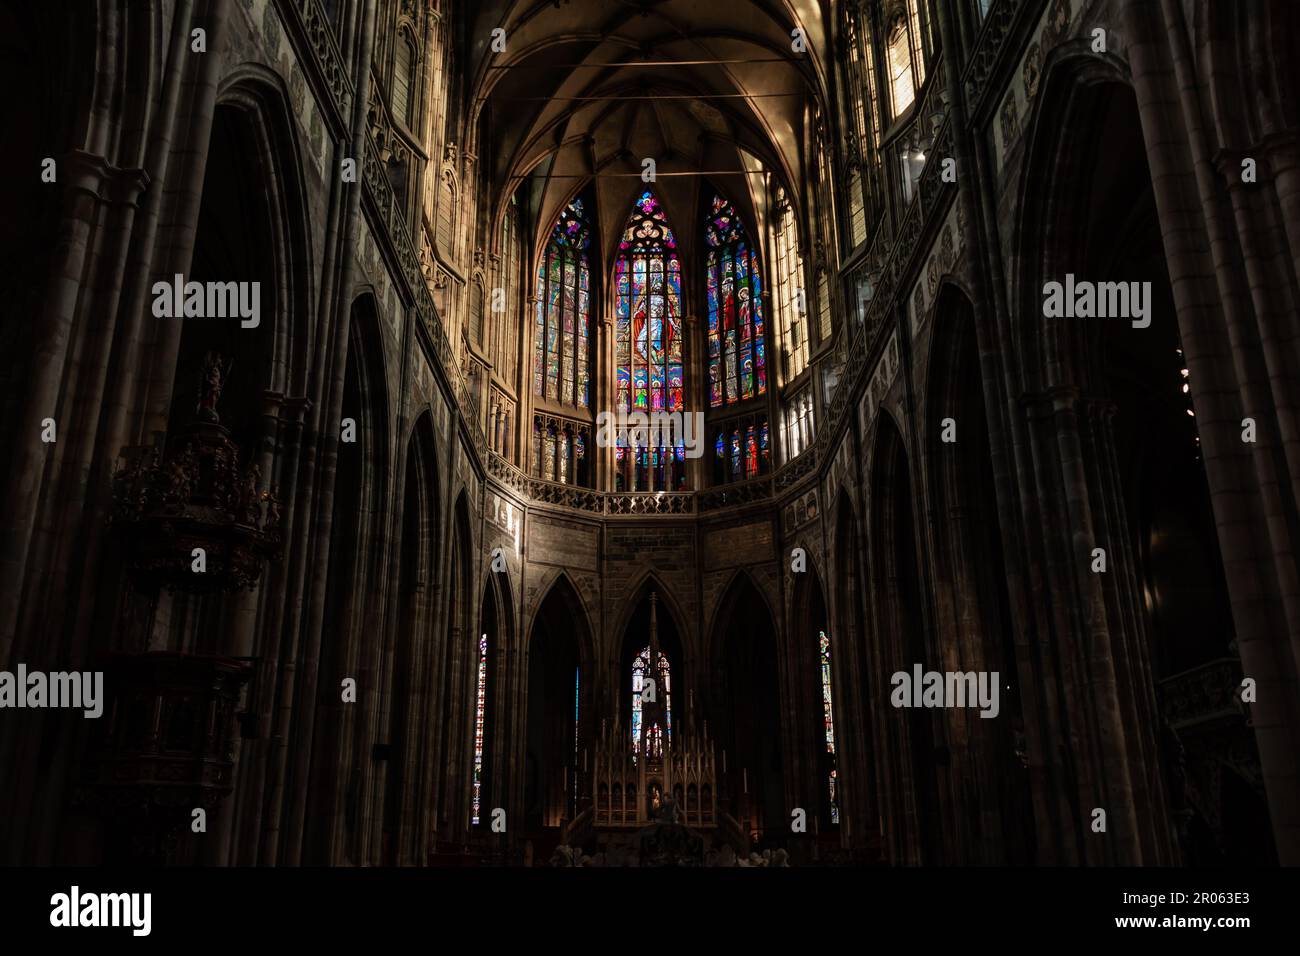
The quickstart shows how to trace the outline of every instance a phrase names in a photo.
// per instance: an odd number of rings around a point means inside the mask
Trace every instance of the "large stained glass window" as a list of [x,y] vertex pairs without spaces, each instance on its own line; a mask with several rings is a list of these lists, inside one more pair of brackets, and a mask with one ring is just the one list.
[[534,379],[534,394],[561,403],[586,408],[589,402],[589,349],[590,282],[588,255],[591,237],[583,200],[576,197],[559,216],[543,255],[538,274]]
[[901,7],[888,25],[885,61],[892,117],[896,119],[910,107],[926,77],[924,38],[926,25],[921,22],[921,5],[915,0],[907,0],[905,14]]
[[472,792],[472,824],[478,825],[480,819],[481,794],[483,771],[484,743],[484,734],[486,711],[486,699],[488,639],[485,632],[479,640],[479,651],[474,732],[474,758]]
[[731,204],[721,196],[715,194],[706,220],[705,233],[707,249],[707,300],[709,348],[710,404],[714,407],[741,401],[763,393],[766,388],[766,369],[759,252],[748,239],[743,225]]
[[[684,410],[682,300],[682,276],[675,237],[654,194],[647,190],[637,199],[620,242],[615,268],[615,410],[622,412],[679,412]],[[623,441],[614,449],[619,490],[679,490],[685,483],[685,455],[681,435],[672,435],[670,441],[658,447],[628,447]]]
[[824,739],[830,765],[828,781],[831,822],[836,825],[839,821],[837,785],[837,776],[831,675],[830,642],[826,633],[823,631],[819,633],[819,654],[824,716]]
[[881,157],[879,151],[881,135],[881,119],[876,68],[877,58],[863,14],[850,11],[846,19],[848,30],[846,44],[849,54],[847,69],[846,88],[851,100],[851,126],[856,139],[856,160],[851,160],[848,170],[849,225],[851,246],[855,247],[867,239],[869,224],[875,220],[875,212],[880,200]]
[[[660,755],[662,751],[662,739],[665,732],[671,739],[671,671],[668,657],[660,650],[658,665],[659,678],[656,688],[656,701],[661,702],[665,723],[665,728],[659,728],[657,724],[647,729],[647,748],[650,755]],[[632,671],[632,715],[631,728],[634,747],[639,745],[641,735],[642,715],[641,693],[644,679],[650,672],[650,647],[646,645],[634,660]]]
[[887,58],[893,115],[896,117],[908,108],[915,98],[915,89],[913,81],[910,39],[906,25],[900,21],[895,27],[889,38],[887,52]]
[[809,355],[807,301],[803,286],[804,264],[798,243],[797,226],[793,205],[787,200],[783,189],[778,188],[777,195],[778,219],[775,230],[776,306],[780,319],[785,360],[782,381],[783,385],[798,377],[807,364]]

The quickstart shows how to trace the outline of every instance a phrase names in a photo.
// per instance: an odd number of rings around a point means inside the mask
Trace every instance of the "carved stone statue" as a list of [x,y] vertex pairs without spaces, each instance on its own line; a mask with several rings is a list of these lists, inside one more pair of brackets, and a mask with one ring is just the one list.
[[230,362],[223,362],[221,354],[210,350],[204,357],[198,395],[197,416],[202,420],[219,423],[219,417],[216,408],[226,379],[230,370]]
[[244,512],[243,516],[246,523],[256,526],[260,525],[261,509],[261,503],[259,487],[261,475],[260,467],[256,464],[252,464],[247,471],[245,479]]
[[266,521],[264,526],[265,530],[272,531],[279,528],[281,521],[281,506],[278,495],[278,484],[272,486],[267,502],[267,512]]
[[192,446],[187,445],[181,454],[171,456],[164,461],[158,471],[162,501],[169,506],[183,506],[190,493],[196,468],[196,464]]

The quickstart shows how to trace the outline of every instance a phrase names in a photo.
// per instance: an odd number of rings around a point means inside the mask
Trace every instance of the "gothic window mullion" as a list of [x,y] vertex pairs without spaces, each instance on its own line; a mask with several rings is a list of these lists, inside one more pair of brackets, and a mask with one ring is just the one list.
[[[684,412],[684,385],[681,348],[682,326],[681,269],[674,235],[654,194],[648,190],[638,198],[623,234],[615,267],[615,403],[617,412]],[[670,461],[676,458],[678,435],[662,448],[657,441],[639,441],[628,435],[622,449],[628,484],[638,490],[662,489],[672,481]]]
[[558,217],[543,255],[538,275],[537,347],[535,353],[534,390],[540,397],[570,406],[586,406],[589,381],[589,367],[579,360],[579,352],[589,340],[589,297],[581,286],[588,275],[587,250],[590,244],[590,230],[585,218],[583,200],[574,198]]
[[764,393],[766,388],[762,291],[757,249],[749,240],[743,225],[731,204],[716,194],[706,218],[705,239],[709,248],[706,305],[708,316],[710,403],[714,408],[740,402]]
[[565,274],[568,263],[568,256],[562,253],[559,257],[559,290],[558,307],[554,316],[555,330],[554,335],[557,343],[556,354],[555,391],[553,395],[547,396],[558,402],[564,402],[565,341],[564,335],[565,319],[565,299],[566,289]]

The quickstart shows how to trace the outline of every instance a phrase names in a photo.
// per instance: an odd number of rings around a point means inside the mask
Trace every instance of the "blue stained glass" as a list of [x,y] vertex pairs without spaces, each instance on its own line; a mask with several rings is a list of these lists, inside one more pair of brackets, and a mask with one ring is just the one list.
[[[615,266],[615,397],[619,407],[651,411],[684,409],[681,331],[681,266],[674,252],[675,241],[661,205],[649,189],[637,199],[623,233]],[[637,458],[644,464],[659,460],[657,451]]]
[[758,253],[747,240],[741,219],[728,201],[715,194],[706,221],[705,238],[709,247],[707,289],[710,391],[710,403],[715,406],[741,401],[763,393],[767,385],[762,354],[764,333]]
[[[585,406],[588,387],[587,357],[590,305],[587,250],[590,244],[590,229],[584,215],[584,204],[575,198],[559,215],[539,265],[538,278],[538,319],[534,387],[539,396],[566,404]],[[556,338],[559,328],[565,332],[562,339]]]

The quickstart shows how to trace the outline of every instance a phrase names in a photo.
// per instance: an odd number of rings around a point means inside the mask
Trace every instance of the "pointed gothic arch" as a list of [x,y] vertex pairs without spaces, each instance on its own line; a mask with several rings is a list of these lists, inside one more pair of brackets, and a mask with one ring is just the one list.
[[796,797],[809,807],[809,830],[833,843],[842,821],[845,795],[842,750],[844,740],[846,696],[836,690],[844,681],[846,644],[832,625],[824,580],[817,568],[810,560],[807,571],[797,575],[792,596],[792,629],[786,645],[791,650],[792,699],[797,701],[797,710],[806,716],[790,735],[799,751],[792,763],[801,787]]
[[599,295],[599,266],[591,258],[598,245],[592,240],[596,234],[590,210],[591,196],[577,193],[560,211],[541,250],[536,273],[537,306],[532,355],[532,391],[536,398],[574,409],[578,414],[592,405],[592,371],[598,366],[593,360],[594,331],[592,321]]
[[767,387],[767,330],[764,282],[766,274],[757,233],[750,228],[723,192],[711,186],[701,193],[704,240],[700,258],[705,274],[706,363],[709,383],[708,406],[718,410],[765,394]]
[[389,407],[383,361],[381,323],[374,297],[362,293],[352,304],[342,380],[341,419],[355,422],[355,441],[337,440],[330,517],[322,532],[328,551],[318,649],[316,727],[320,729],[311,736],[310,790],[306,803],[305,862],[332,863],[341,858],[355,858],[362,835],[357,815],[364,772],[355,737],[373,704],[357,692],[353,698],[362,705],[345,703],[340,688],[343,680],[357,681],[362,670],[375,666],[363,637],[368,622],[383,611],[378,589],[371,591],[383,560],[381,517],[386,503],[386,468],[388,456]]
[[463,487],[457,495],[452,511],[449,533],[447,588],[448,598],[444,637],[440,657],[440,738],[435,791],[437,795],[434,827],[439,844],[457,843],[469,829],[471,789],[473,698],[478,642],[474,626],[478,619],[474,588],[477,581],[475,539],[471,522],[467,491]]
[[[778,630],[781,617],[771,595],[760,584],[750,568],[740,567],[734,569],[720,590],[718,599],[714,606],[703,634],[708,637],[704,656],[712,665],[716,664],[720,650],[716,640],[725,623],[727,615],[735,611],[735,601],[737,593],[742,590],[750,590],[761,602],[760,613],[766,615]],[[812,567],[812,558],[810,554],[808,567]]]
[[593,636],[582,598],[567,573],[560,571],[548,587],[533,616],[526,649],[526,685],[525,730],[517,752],[522,775],[514,790],[523,807],[523,831],[530,840],[546,843],[559,839],[559,827],[577,814],[577,776],[582,745],[593,738],[592,722],[594,673]]
[[[709,727],[719,754],[719,786],[722,793],[734,795],[737,821],[745,833],[758,837],[758,849],[786,846],[789,827],[788,798],[803,791],[789,777],[792,765],[786,741],[791,739],[791,728],[785,725],[782,707],[782,675],[787,665],[782,659],[776,621],[766,598],[747,570],[740,569],[732,577],[719,602],[710,639],[712,649],[707,687]],[[725,772],[720,754],[727,753]]]
[[883,701],[876,683],[870,679],[873,667],[867,642],[871,632],[869,616],[873,609],[869,603],[865,561],[857,513],[847,488],[840,487],[833,513],[834,592],[831,597],[831,665],[837,712],[837,765],[842,779],[843,807],[840,820],[845,840],[876,839],[879,831],[880,810],[878,792],[877,713]]
[[272,252],[274,290],[263,287],[262,324],[272,324],[273,360],[268,388],[291,396],[308,393],[309,344],[313,339],[313,313],[319,303],[313,298],[313,247],[308,186],[302,172],[305,152],[288,89],[282,77],[259,65],[245,64],[225,78],[217,106],[240,113],[249,127],[258,175],[257,201],[264,206],[275,237]]
[[398,616],[390,687],[389,724],[390,759],[385,784],[381,858],[392,865],[421,862],[427,837],[420,812],[427,798],[425,782],[431,769],[429,748],[422,744],[429,722],[434,689],[431,679],[435,646],[437,576],[442,569],[439,554],[441,497],[432,414],[427,410],[419,415],[407,441],[402,497],[402,514],[397,571]]
[[[1233,374],[1203,358],[1209,351],[1232,348],[1224,325],[1195,322],[1196,304],[1176,299],[1166,247],[1173,240],[1162,230],[1143,114],[1123,64],[1067,50],[1047,61],[1037,110],[1029,127],[1027,160],[1052,171],[1026,189],[1015,233],[1023,291],[1015,337],[1026,385],[1038,390],[1032,397],[1029,439],[1035,458],[1062,463],[1042,477],[1041,520],[1071,526],[1095,548],[1102,542],[1110,573],[1083,577],[1094,616],[1094,643],[1087,655],[1114,660],[1113,680],[1068,719],[1080,730],[1081,749],[1100,764],[1114,785],[1132,789],[1132,855],[1145,862],[1181,859],[1207,864],[1223,858],[1224,836],[1210,857],[1199,856],[1207,845],[1175,832],[1174,815],[1214,819],[1216,812],[1186,780],[1223,763],[1229,744],[1254,759],[1259,744],[1243,718],[1232,720],[1213,744],[1191,729],[1176,730],[1166,700],[1178,693],[1179,683],[1217,666],[1240,669],[1235,612],[1229,594],[1215,507],[1235,507],[1210,496],[1197,413],[1210,393],[1233,390]],[[1070,272],[1091,283],[1134,283],[1145,294],[1146,325],[1136,326],[1125,317],[1085,320],[1044,317],[1040,289]],[[1067,132],[1081,123],[1107,128],[1106,146],[1080,149]],[[1072,567],[1070,549],[1047,540],[1042,560]],[[1273,843],[1233,848],[1262,862],[1276,858]],[[1048,665],[1068,672],[1079,665],[1064,649]],[[1218,442],[1219,468],[1228,468],[1223,437],[1207,431]],[[1051,394],[1059,396],[1052,414],[1042,414]],[[1256,792],[1258,813],[1265,809],[1263,787]],[[1145,728],[1146,732],[1116,734],[1119,727]]]
[[631,729],[633,716],[633,670],[635,662],[649,644],[649,601],[651,593],[655,594],[658,637],[661,653],[667,660],[672,683],[666,708],[670,732],[688,712],[694,687],[695,660],[692,653],[690,633],[686,629],[687,618],[674,595],[653,571],[648,570],[626,592],[629,596],[624,602],[611,633],[615,636],[617,651],[611,662],[610,685],[613,696],[608,708],[622,727]]
[[[890,699],[889,675],[921,665],[923,670],[936,669],[937,661],[926,637],[912,479],[904,438],[890,413],[882,408],[877,419],[870,475],[872,511],[870,576],[876,600],[874,639],[882,666],[874,681],[879,700]],[[940,728],[933,712],[923,707],[898,711],[888,734],[891,774],[884,799],[886,836],[893,859],[924,863],[938,862],[942,851],[939,784]]]
[[[1012,336],[1022,387],[1031,392],[1082,380],[1087,347],[1084,324],[1043,319],[1043,291],[1045,282],[1079,270],[1083,241],[1082,228],[1060,234],[1056,224],[1071,221],[1077,211],[1077,186],[1098,159],[1099,143],[1080,150],[1060,117],[1073,116],[1077,122],[1099,122],[1121,88],[1131,93],[1126,67],[1112,57],[1091,55],[1082,41],[1055,49],[1044,65],[1040,88],[1024,132],[1026,147],[1018,191],[1020,203],[1013,226],[1012,246],[1020,253],[1016,285],[1021,299],[1013,304]],[[1057,236],[1056,241],[1043,243],[1046,235]],[[1047,177],[1033,171],[1051,170]]]
[[[937,641],[946,653],[944,669],[985,671],[999,675],[999,719],[985,721],[972,712],[957,712],[950,716],[960,820],[956,821],[989,863],[1032,863],[1037,842],[1025,723],[1025,690],[1015,638],[1017,623],[1013,615],[994,478],[994,465],[974,311],[971,301],[955,284],[944,283],[936,300],[924,422],[933,512],[933,554]],[[983,756],[976,766],[967,765],[968,755],[977,751]],[[955,441],[943,440],[948,428],[955,429]]]
[[492,811],[504,803],[503,771],[507,769],[506,740],[509,712],[505,680],[510,670],[509,664],[514,652],[513,616],[508,574],[491,573],[484,582],[474,663],[473,718],[473,762],[471,772],[471,828],[477,828],[480,839],[490,842]]
[[[623,414],[686,411],[685,282],[677,238],[654,190],[646,189],[640,194],[627,218],[614,263],[613,294],[614,309],[612,395],[614,410]],[[618,434],[614,451],[615,490],[683,490],[687,475],[683,438],[678,434],[660,435],[658,444],[637,443],[632,436]]]

